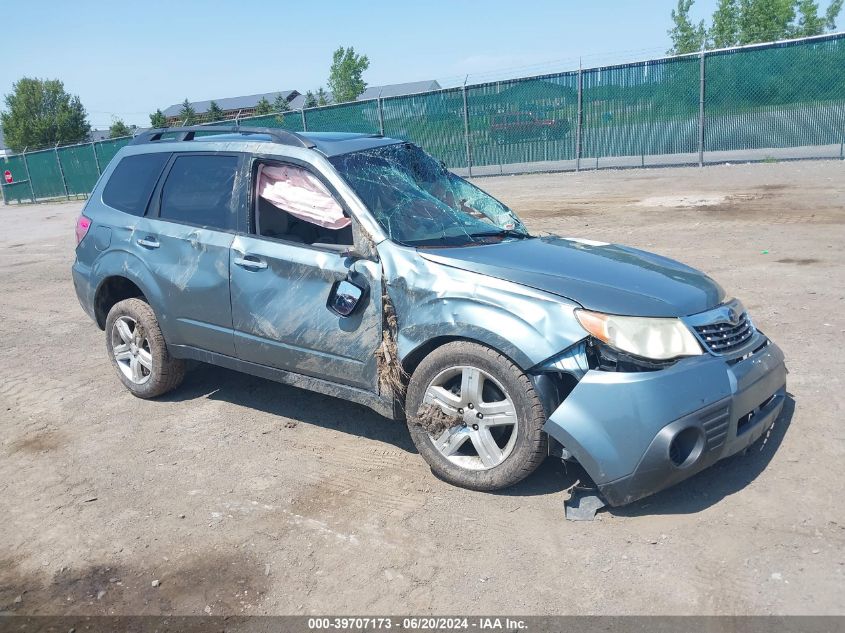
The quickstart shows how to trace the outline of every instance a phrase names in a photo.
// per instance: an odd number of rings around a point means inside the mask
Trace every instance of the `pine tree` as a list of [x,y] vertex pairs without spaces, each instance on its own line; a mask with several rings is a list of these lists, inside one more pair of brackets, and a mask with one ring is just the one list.
[[225,117],[224,111],[220,108],[216,101],[212,100],[206,113],[205,116],[207,122],[215,122],[223,120]]
[[273,108],[269,101],[264,97],[262,97],[255,106],[254,111],[254,115],[264,115],[269,114],[273,112]]
[[276,112],[283,112],[290,111],[290,106],[288,101],[282,93],[278,93],[273,103],[273,110]]
[[183,125],[190,125],[194,123],[196,118],[196,111],[186,97],[183,103],[182,103],[180,111],[178,116]]
[[149,115],[151,127],[156,128],[162,128],[167,127],[167,121],[165,116],[159,108],[155,112]]

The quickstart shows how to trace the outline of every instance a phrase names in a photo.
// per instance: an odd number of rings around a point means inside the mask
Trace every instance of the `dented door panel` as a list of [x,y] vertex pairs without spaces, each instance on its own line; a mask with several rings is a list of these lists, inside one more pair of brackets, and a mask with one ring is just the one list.
[[147,266],[155,279],[159,294],[167,306],[169,344],[190,346],[231,356],[234,355],[231,306],[229,300],[229,249],[235,234],[227,232],[202,228],[149,218],[139,218],[128,246]]
[[[375,390],[376,372],[374,353],[381,340],[381,278],[379,264],[366,260],[354,260],[341,254],[264,238],[240,235],[233,242],[231,252],[231,293],[236,352],[240,359],[285,370]],[[349,317],[338,316],[326,306],[333,284],[348,277],[354,278],[358,284],[367,286],[367,294]]]

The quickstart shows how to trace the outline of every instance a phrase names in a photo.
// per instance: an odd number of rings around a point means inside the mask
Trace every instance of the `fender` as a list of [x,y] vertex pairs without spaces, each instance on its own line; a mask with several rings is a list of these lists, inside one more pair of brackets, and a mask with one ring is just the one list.
[[165,339],[169,338],[170,329],[166,310],[162,310],[163,302],[163,297],[159,286],[146,263],[136,255],[124,249],[108,250],[96,259],[92,267],[91,272],[94,282],[95,289],[94,298],[98,295],[103,283],[109,278],[116,277],[124,277],[138,286],[155,313]]

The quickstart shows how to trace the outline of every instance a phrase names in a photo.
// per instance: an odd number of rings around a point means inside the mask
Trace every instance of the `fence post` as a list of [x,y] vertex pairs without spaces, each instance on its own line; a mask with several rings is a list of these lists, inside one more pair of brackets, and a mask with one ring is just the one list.
[[306,121],[305,108],[300,109],[303,131],[307,131],[307,125]]
[[468,173],[469,177],[472,177],[472,165],[471,148],[469,135],[468,114],[467,94],[466,87],[467,76],[462,86],[463,108],[464,128],[467,163]]
[[98,177],[102,175],[102,172],[98,156],[96,150],[96,143],[92,141],[91,146],[94,157],[96,169],[97,169]]
[[66,198],[70,201],[69,193],[63,169],[59,155],[57,150],[58,146],[58,141],[54,148],[54,152],[61,178]]
[[377,101],[378,109],[379,124],[380,132],[381,136],[384,136],[384,125],[382,101],[381,94],[381,90],[380,90]]
[[580,171],[580,165],[582,150],[582,130],[583,108],[583,74],[581,62],[579,58],[579,69],[577,79],[577,111],[576,134],[576,171]]
[[29,185],[31,193],[31,202],[35,203],[36,199],[35,197],[33,185],[29,170],[28,165],[26,158],[26,149],[25,147],[22,153],[22,157],[26,175]]
[[699,107],[698,142],[698,159],[699,167],[704,167],[704,161],[705,125],[705,52],[702,48],[700,55],[700,84]]

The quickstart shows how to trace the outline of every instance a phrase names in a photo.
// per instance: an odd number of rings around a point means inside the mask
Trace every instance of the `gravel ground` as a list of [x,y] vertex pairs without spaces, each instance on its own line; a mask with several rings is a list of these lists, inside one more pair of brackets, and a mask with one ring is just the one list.
[[743,301],[760,327],[780,344],[788,357],[790,401],[767,441],[659,495],[580,524],[564,521],[563,502],[579,471],[549,458],[537,473],[513,489],[491,495],[458,489],[434,478],[411,444],[406,429],[359,406],[209,366],[197,366],[178,391],[158,401],[140,401],[123,389],[107,360],[103,335],[78,307],[70,279],[74,222],[82,203],[0,207],[4,229],[0,235],[0,513],[0,611],[19,613],[122,614],[294,614],[321,613],[721,614],[808,613],[845,614],[845,554],[843,390],[845,163],[832,161],[537,175],[480,179],[478,183],[514,207],[534,230],[633,244],[703,268]]

